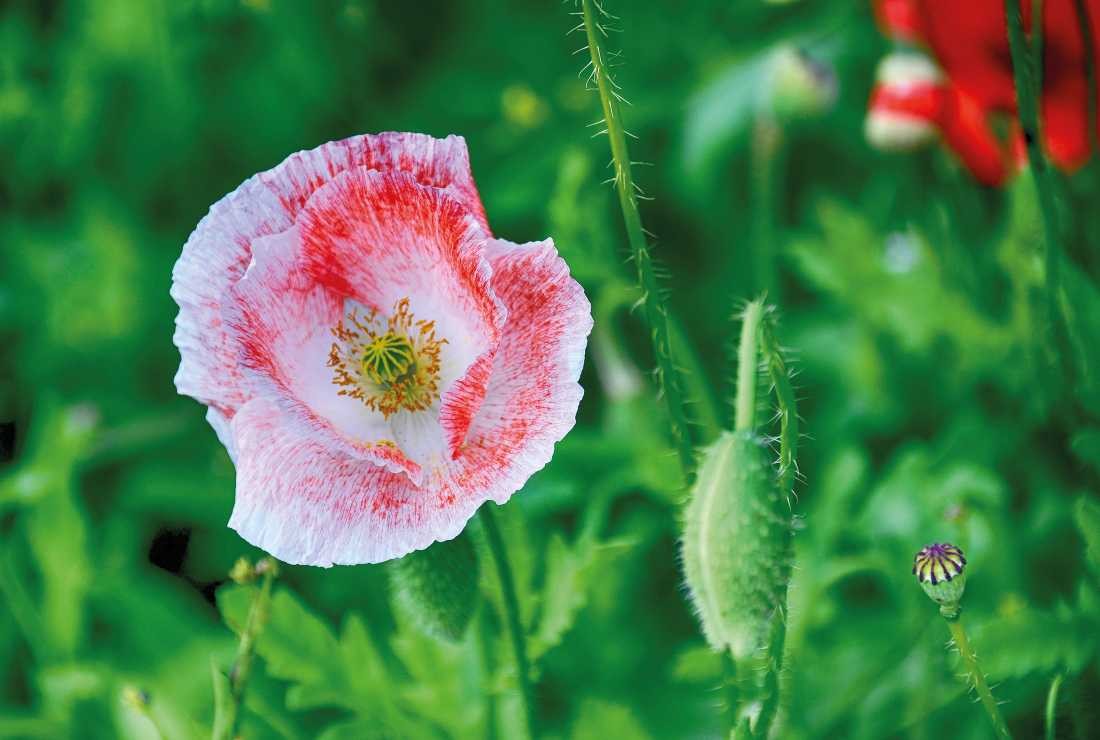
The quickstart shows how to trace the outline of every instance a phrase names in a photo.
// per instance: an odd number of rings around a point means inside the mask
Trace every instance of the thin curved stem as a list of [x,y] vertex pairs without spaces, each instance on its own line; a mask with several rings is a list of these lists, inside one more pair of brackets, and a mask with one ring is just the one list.
[[1095,156],[1100,145],[1097,128],[1098,122],[1098,104],[1096,48],[1092,32],[1090,12],[1084,0],[1074,0],[1075,9],[1085,51],[1085,74],[1088,86],[1088,107],[1087,124],[1089,128],[1088,135],[1090,146],[1089,157]]
[[1001,713],[983,672],[981,671],[976,654],[968,639],[960,617],[946,619],[954,643],[961,657],[968,680],[977,693],[982,705],[990,719],[997,737],[1003,740],[1011,740],[1011,735]]
[[[1025,140],[1029,163],[1038,195],[1046,252],[1046,294],[1048,319],[1064,352],[1064,346],[1059,307],[1061,243],[1062,231],[1059,218],[1057,186],[1042,149],[1040,136],[1039,103],[1041,72],[1041,59],[1033,59],[1023,26],[1021,0],[1005,0],[1006,21],[1020,123]],[[1042,21],[1033,24],[1034,47],[1041,48]]]
[[487,504],[479,509],[479,518],[485,531],[487,543],[500,581],[504,615],[513,650],[524,717],[528,737],[533,737],[534,716],[533,693],[530,678],[529,661],[526,648],[526,639],[520,618],[519,605],[513,575],[503,539],[491,505]]
[[1046,740],[1055,740],[1056,735],[1055,731],[1056,725],[1057,704],[1059,691],[1064,677],[1063,674],[1058,674],[1053,680],[1048,692],[1045,708],[1045,736]]
[[272,558],[265,558],[257,564],[256,571],[261,577],[261,585],[251,604],[244,629],[241,633],[236,657],[229,674],[229,694],[225,720],[216,724],[213,736],[214,740],[228,740],[238,737],[242,714],[242,707],[255,651],[255,644],[266,623],[270,609],[272,587],[277,571],[277,564]]
[[660,287],[638,208],[638,189],[633,179],[631,161],[620,106],[624,99],[612,77],[609,62],[601,45],[600,36],[608,34],[601,20],[610,17],[596,0],[581,0],[583,23],[590,55],[591,81],[595,82],[601,102],[607,134],[610,144],[615,175],[614,181],[623,215],[632,258],[635,263],[639,283],[643,293],[642,305],[656,357],[658,387],[666,402],[671,432],[686,482],[690,482],[694,473],[693,445],[684,403],[684,395],[678,370],[672,358],[668,310]]

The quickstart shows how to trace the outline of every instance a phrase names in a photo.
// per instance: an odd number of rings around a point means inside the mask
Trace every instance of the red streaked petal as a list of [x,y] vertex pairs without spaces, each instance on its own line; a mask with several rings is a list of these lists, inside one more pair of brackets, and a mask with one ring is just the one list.
[[551,458],[554,446],[574,425],[576,412],[583,393],[578,381],[583,364],[586,341],[592,326],[591,305],[550,241],[519,245],[494,239],[487,253],[493,272],[493,288],[508,309],[508,315],[485,398],[470,427],[464,446],[451,467],[450,475],[463,489],[503,503]]
[[448,506],[440,506],[437,491],[415,487],[408,478],[334,448],[326,437],[309,434],[270,399],[255,398],[239,410],[232,423],[237,449],[236,501],[229,523],[244,539],[287,563],[323,566],[382,562],[457,536],[482,499],[449,497]]
[[229,289],[223,311],[226,332],[237,353],[238,362],[256,396],[271,399],[284,410],[287,421],[301,425],[300,434],[326,436],[331,444],[350,456],[372,461],[419,482],[422,468],[396,448],[387,445],[391,429],[357,400],[337,395],[326,360],[333,340],[330,331],[343,315],[344,299],[312,280],[298,262],[299,230],[297,226],[281,233],[255,241],[253,263],[240,281]]
[[440,417],[451,456],[464,440],[469,423],[484,397],[489,374],[507,312],[490,287],[491,269],[483,257],[489,237],[457,202],[437,190],[423,187],[407,176],[359,169],[343,174],[318,193],[303,212],[300,222],[304,268],[311,278],[336,293],[385,312],[399,299],[408,297],[416,318],[434,321],[438,336],[447,340],[442,355]]
[[412,133],[386,133],[348,138],[290,156],[277,167],[249,178],[236,190],[215,203],[190,236],[173,271],[172,296],[180,307],[174,340],[181,353],[181,364],[175,380],[179,392],[219,409],[228,418],[252,395],[236,366],[235,349],[229,345],[222,323],[221,306],[226,290],[242,277],[250,261],[253,240],[287,230],[314,192],[346,169],[364,167],[382,171],[402,171],[423,185],[444,190],[464,206],[487,231],[488,227],[472,175],[464,139],[456,136],[439,139]]

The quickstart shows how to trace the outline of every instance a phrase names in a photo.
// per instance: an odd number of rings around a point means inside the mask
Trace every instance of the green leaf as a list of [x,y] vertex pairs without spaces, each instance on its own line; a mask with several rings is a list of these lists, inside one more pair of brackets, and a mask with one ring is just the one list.
[[571,548],[560,533],[555,533],[550,538],[546,553],[546,573],[542,589],[539,616],[534,631],[529,640],[529,649],[532,660],[537,660],[551,649],[561,643],[564,636],[576,621],[577,616],[586,603],[592,586],[591,575],[602,554],[608,551],[609,545],[597,543],[593,537],[583,537]]
[[1094,570],[1100,575],[1100,503],[1082,496],[1077,502],[1074,513],[1074,517],[1077,525],[1080,530],[1085,541],[1089,560]]
[[1091,427],[1076,432],[1071,441],[1071,448],[1076,456],[1081,460],[1092,467],[1094,471],[1100,472],[1100,428]]
[[1064,314],[1073,356],[1064,360],[1075,364],[1075,398],[1093,415],[1100,416],[1100,289],[1071,263],[1065,260],[1062,272],[1062,283],[1064,290],[1064,298],[1061,303],[1061,309]]
[[212,737],[227,737],[229,730],[229,724],[230,684],[228,678],[218,665],[215,659],[211,658],[210,664],[213,689],[214,713]]
[[571,740],[608,740],[612,738],[616,740],[648,740],[650,736],[628,707],[599,700],[588,699],[582,704],[571,734]]
[[378,726],[377,722],[360,719],[347,722],[343,722],[331,725],[318,736],[317,740],[396,740],[397,736]]

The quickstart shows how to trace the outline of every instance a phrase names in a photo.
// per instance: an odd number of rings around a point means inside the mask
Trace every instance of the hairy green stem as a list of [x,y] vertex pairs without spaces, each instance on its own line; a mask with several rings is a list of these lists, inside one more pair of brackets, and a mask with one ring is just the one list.
[[533,692],[530,677],[529,661],[526,646],[526,638],[520,617],[519,604],[512,571],[501,532],[490,503],[480,507],[479,517],[485,532],[490,554],[494,563],[500,583],[504,616],[512,646],[527,736],[533,738],[534,715]]
[[784,603],[782,609],[775,615],[763,668],[763,683],[761,695],[761,708],[753,730],[754,737],[764,740],[769,736],[771,726],[778,711],[780,694],[780,677],[783,669],[786,630],[786,591],[784,591]]
[[235,660],[229,674],[229,699],[225,721],[215,726],[214,740],[231,740],[238,737],[245,694],[255,653],[255,644],[266,623],[270,609],[272,587],[277,570],[277,564],[270,558],[266,558],[257,564],[256,571],[261,574],[261,584],[251,603],[245,626],[241,633]]
[[[797,444],[797,415],[794,396],[787,367],[767,316],[764,302],[762,298],[750,302],[743,311],[738,351],[737,383],[735,403],[735,430],[740,431],[753,430],[756,425],[758,357],[762,357],[777,400],[781,428],[779,474],[783,493],[789,498],[792,492],[795,468],[794,457]],[[758,664],[760,679],[757,692],[760,710],[751,726],[751,737],[766,739],[779,708],[781,674],[783,666],[786,635],[787,592],[784,588],[782,603],[778,605],[765,651]],[[748,731],[743,725],[736,725],[734,731],[735,737]]]
[[1075,9],[1085,51],[1085,74],[1088,86],[1088,109],[1087,121],[1090,146],[1090,158],[1095,155],[1100,147],[1097,128],[1098,120],[1097,62],[1095,53],[1096,49],[1092,31],[1090,13],[1085,0],[1074,0]]
[[780,427],[779,469],[783,491],[789,498],[793,493],[793,486],[797,470],[796,457],[799,428],[796,400],[790,378],[790,373],[774,332],[772,321],[765,320],[762,324],[761,333],[761,351],[776,398]]
[[487,611],[483,611],[478,619],[477,631],[477,639],[482,665],[482,674],[484,678],[485,712],[485,734],[486,740],[497,740],[496,715],[496,695],[491,686],[493,674],[493,631]]
[[1046,740],[1055,740],[1056,734],[1055,732],[1058,696],[1061,684],[1064,678],[1063,674],[1057,674],[1053,680],[1049,689],[1045,706],[1045,736]]
[[[1032,59],[1022,20],[1021,0],[1005,0],[1006,20],[1020,122],[1025,139],[1029,162],[1038,195],[1046,249],[1046,288],[1048,319],[1057,336],[1062,336],[1059,317],[1058,298],[1060,287],[1060,251],[1062,233],[1059,223],[1058,198],[1051,170],[1043,152],[1040,139],[1039,98],[1040,60]],[[1035,43],[1041,48],[1042,22],[1032,24],[1032,32],[1036,39]]]
[[979,666],[977,656],[968,639],[960,616],[953,618],[946,619],[953,641],[961,657],[968,681],[976,691],[983,706],[992,723],[996,736],[1003,740],[1011,740],[1011,736],[994,697],[984,675]]
[[[781,490],[791,500],[797,467],[795,458],[798,438],[798,418],[795,397],[791,383],[789,371],[774,332],[772,322],[765,317],[761,324],[760,335],[760,350],[775,394],[780,424],[779,470]],[[786,635],[787,592],[785,589],[781,606],[775,617],[764,668],[764,687],[761,710],[753,734],[759,738],[767,738],[771,724],[778,710],[780,697],[780,678],[784,664]]]
[[665,399],[671,432],[686,482],[691,482],[694,469],[693,445],[684,404],[684,395],[678,370],[673,361],[670,340],[669,317],[640,217],[637,201],[638,192],[633,177],[631,163],[620,106],[622,98],[613,79],[599,38],[607,33],[600,19],[609,17],[596,0],[581,0],[583,23],[591,60],[591,77],[598,90],[611,150],[615,175],[614,179],[632,257],[636,267],[638,280],[643,293],[642,304],[646,322],[650,330],[657,365],[656,372],[659,390]]
[[758,300],[749,303],[744,310],[742,317],[742,325],[738,348],[737,383],[735,402],[735,431],[751,430],[755,427],[756,407],[756,385],[758,369],[758,348],[757,344],[764,307],[762,301]]

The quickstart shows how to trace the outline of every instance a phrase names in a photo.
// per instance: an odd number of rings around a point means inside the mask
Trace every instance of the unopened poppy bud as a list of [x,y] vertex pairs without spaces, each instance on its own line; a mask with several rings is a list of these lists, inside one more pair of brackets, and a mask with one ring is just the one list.
[[729,651],[737,661],[751,657],[763,647],[775,619],[781,619],[790,566],[791,519],[789,505],[784,495],[766,443],[749,432],[725,432],[706,449],[685,515],[682,557],[689,594],[700,619],[706,639],[715,651]]
[[800,48],[784,47],[775,52],[772,59],[773,111],[780,119],[793,119],[823,113],[835,102],[837,91],[837,81],[835,72],[831,65]]
[[954,545],[946,543],[934,543],[921,549],[915,556],[912,572],[916,575],[921,586],[931,599],[940,605],[941,614],[948,619],[956,618],[960,609],[959,604],[965,588],[965,568],[966,560],[961,549]]
[[128,685],[122,688],[121,697],[123,702],[127,705],[139,710],[143,710],[148,707],[150,700],[149,692],[132,685]]
[[476,552],[467,534],[463,533],[453,539],[437,542],[427,549],[411,553],[390,564],[390,575],[396,601],[403,613],[411,618],[427,634],[454,642],[461,640],[476,610],[479,596],[479,564]]
[[278,561],[271,557],[265,557],[258,561],[255,567],[255,575],[260,576],[270,574],[274,579],[279,573]]
[[945,87],[941,72],[926,55],[914,52],[896,52],[885,57],[878,67],[876,83],[871,94],[865,132],[871,146],[884,151],[909,151],[934,139],[937,135],[939,118],[943,107]]
[[256,577],[256,570],[250,561],[246,557],[241,557],[235,563],[229,573],[230,580],[238,584],[244,584],[251,583]]

